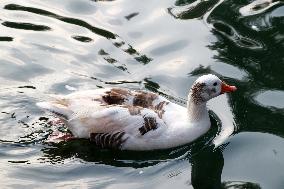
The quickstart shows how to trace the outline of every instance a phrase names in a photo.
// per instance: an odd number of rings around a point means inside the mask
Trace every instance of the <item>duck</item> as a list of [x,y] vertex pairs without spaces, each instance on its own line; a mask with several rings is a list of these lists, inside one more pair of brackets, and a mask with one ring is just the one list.
[[125,88],[104,88],[82,91],[77,91],[67,95],[54,95],[51,101],[38,102],[36,105],[53,114],[65,123],[72,134],[74,138],[83,138],[88,139],[95,145],[100,148],[105,148],[119,150],[144,151],[174,148],[180,146],[190,143],[206,133],[210,128],[210,121],[208,111],[206,105],[207,101],[222,94],[233,92],[237,90],[236,86],[230,86],[213,74],[199,76],[193,84],[188,93],[187,106],[185,107],[172,102],[164,97],[152,92],[143,90],[132,90]]

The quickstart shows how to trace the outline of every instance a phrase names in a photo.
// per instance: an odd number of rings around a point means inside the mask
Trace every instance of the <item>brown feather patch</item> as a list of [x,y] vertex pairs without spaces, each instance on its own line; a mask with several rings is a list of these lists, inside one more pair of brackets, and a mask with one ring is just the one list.
[[158,125],[155,118],[151,117],[144,117],[144,124],[143,126],[139,128],[139,130],[141,134],[142,135],[143,135],[152,130],[156,130],[158,127]]
[[161,102],[154,107],[155,111],[158,115],[159,118],[162,118],[163,114],[165,113],[164,106],[169,104],[169,102],[163,101]]
[[90,133],[90,141],[94,142],[96,146],[100,147],[101,148],[121,149],[122,144],[127,140],[127,138],[123,139],[125,132],[117,132],[113,133]]
[[195,104],[198,104],[205,101],[203,99],[201,95],[201,94],[203,91],[203,87],[207,85],[204,83],[197,83],[193,85],[191,89],[191,95],[192,99]]
[[128,109],[130,115],[140,115],[141,113],[141,109],[142,111],[143,107],[138,106],[124,105],[126,106],[121,106]]
[[66,99],[57,99],[56,102],[56,104],[61,104],[59,105],[66,106],[66,108],[69,104],[69,101]]
[[158,96],[157,94],[140,91],[138,93],[137,91],[137,95],[136,93],[133,101],[133,105],[136,106],[140,106],[146,108],[151,107],[153,102]]
[[123,103],[127,97],[127,96],[131,94],[127,89],[118,88],[115,88],[111,89],[112,90],[106,92],[106,94],[102,96],[103,100],[108,104],[110,105],[113,104],[123,104]]

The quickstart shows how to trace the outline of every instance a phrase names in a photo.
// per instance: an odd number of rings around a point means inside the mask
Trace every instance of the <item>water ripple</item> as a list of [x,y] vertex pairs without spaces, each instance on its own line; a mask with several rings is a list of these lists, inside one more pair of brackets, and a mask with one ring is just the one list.
[[239,11],[241,15],[245,16],[249,16],[259,14],[264,12],[269,9],[273,7],[279,6],[280,5],[284,3],[279,0],[256,0],[251,3],[247,5],[240,8]]
[[248,27],[258,32],[270,32],[274,30],[276,32],[280,32],[281,34],[281,31],[279,31],[279,28],[281,28],[284,22],[283,23],[284,16],[283,14],[284,6],[277,6],[279,7],[274,7],[274,9],[270,11],[265,14],[264,13],[246,17],[242,18],[243,23]]
[[158,47],[152,50],[150,53],[154,55],[159,56],[170,53],[172,53],[172,52],[180,50],[184,48],[188,45],[188,41],[184,40],[180,40],[173,42],[169,44],[164,45],[160,47]]
[[236,45],[239,47],[254,50],[262,50],[264,49],[264,45],[260,42],[255,40],[248,37],[243,36],[238,33],[233,27],[226,23],[221,21],[212,21],[213,23],[214,30],[221,34],[223,36],[230,40]]
[[201,18],[215,6],[219,1],[220,0],[206,0],[208,1],[201,0],[197,0],[193,2],[188,4],[186,3],[187,4],[181,3],[183,4],[179,5],[180,2],[177,1],[175,4],[180,6],[169,7],[168,10],[169,14],[178,19],[188,19]]
[[140,13],[137,12],[135,12],[130,14],[124,17],[127,18],[125,19],[129,20],[138,15]]
[[46,31],[51,30],[51,28],[47,26],[43,25],[39,25],[28,23],[12,22],[6,21],[2,23],[3,26],[4,24],[4,26],[16,29],[28,30],[39,31]]
[[54,18],[70,24],[72,24],[84,27],[99,35],[104,37],[108,39],[115,39],[116,37],[117,36],[113,33],[108,31],[91,25],[86,22],[79,19],[67,17],[64,17],[48,11],[36,8],[31,7],[27,7],[15,4],[7,4],[9,5],[5,5],[4,9],[9,10],[20,11],[24,11],[33,13],[38,14],[40,15]]
[[40,65],[34,63],[30,63],[25,65],[19,65],[7,60],[0,59],[2,67],[1,65],[0,69],[1,73],[1,77],[8,78],[12,80],[25,81],[26,81],[31,78],[35,77],[39,75],[46,74],[51,72],[51,70],[47,68]]
[[125,52],[133,56],[139,62],[145,64],[149,63],[152,59],[146,56],[147,55],[142,55],[130,45],[124,42],[118,35],[106,30],[102,29],[98,27],[95,27],[84,21],[79,19],[61,16],[57,14],[44,10],[37,8],[23,6],[15,4],[9,4],[4,6],[4,9],[8,10],[19,11],[24,11],[33,13],[57,19],[58,20],[71,24],[83,27],[90,30],[91,31],[96,34],[110,40],[114,43],[114,45],[118,43],[123,45],[117,46],[115,46],[120,48]]
[[94,41],[90,38],[85,36],[73,36],[71,37],[78,41],[83,42],[89,42]]
[[13,41],[13,38],[12,37],[0,36],[0,41],[5,41],[10,42],[8,41]]
[[[1,176],[3,188],[41,188],[47,186],[51,188],[61,187],[70,188],[184,188],[230,188],[234,187],[269,188],[281,188],[283,177],[283,144],[273,140],[262,140],[270,133],[279,136],[279,141],[283,141],[284,131],[283,124],[283,72],[284,22],[282,2],[272,6],[274,0],[266,0],[272,3],[254,7],[252,14],[242,15],[239,11],[246,5],[253,4],[253,0],[166,0],[162,1],[104,0],[21,1],[11,0],[2,0],[0,10],[1,47],[0,70],[0,164],[2,172]],[[188,89],[197,77],[206,73],[213,73],[229,83],[238,87],[238,91],[212,99],[208,104],[210,118],[212,126],[208,133],[195,142],[180,148],[163,151],[132,153],[97,149],[89,140],[76,140],[55,144],[47,142],[49,137],[57,132],[68,133],[67,126],[54,123],[55,117],[44,112],[35,106],[36,102],[50,99],[49,94],[69,94],[75,90],[85,90],[110,87],[126,87],[132,89],[143,89],[157,93],[173,102],[185,106]],[[245,138],[234,138],[241,135],[243,131],[254,131]],[[50,27],[46,30],[34,30],[36,26]],[[259,131],[264,133],[258,139],[254,138]],[[264,170],[259,175],[257,170],[264,165]],[[254,153],[258,155],[266,159],[255,159]],[[246,161],[250,156],[252,161]]]

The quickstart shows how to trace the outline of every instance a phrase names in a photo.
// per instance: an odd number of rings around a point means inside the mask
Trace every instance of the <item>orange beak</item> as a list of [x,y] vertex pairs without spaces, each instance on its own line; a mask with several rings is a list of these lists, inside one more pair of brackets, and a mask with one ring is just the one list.
[[224,82],[222,82],[221,88],[221,92],[222,94],[225,93],[233,92],[237,90],[238,89],[234,86],[231,86],[227,84]]

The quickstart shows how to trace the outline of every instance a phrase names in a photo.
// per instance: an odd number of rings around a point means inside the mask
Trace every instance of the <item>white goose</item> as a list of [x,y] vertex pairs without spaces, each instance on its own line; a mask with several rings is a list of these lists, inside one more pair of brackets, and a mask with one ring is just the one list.
[[226,92],[232,92],[236,90],[236,86],[230,86],[221,81],[217,76],[210,74],[200,77],[196,80],[190,90],[188,97],[187,108],[181,106],[173,103],[155,93],[142,91],[131,91],[127,89],[119,88],[88,90],[90,91],[77,92],[64,96],[57,96],[55,100],[48,102],[39,102],[37,105],[53,113],[62,119],[76,138],[89,138],[96,145],[102,148],[111,148],[125,150],[149,150],[170,148],[190,143],[208,131],[210,127],[210,121],[206,105],[208,100]]

